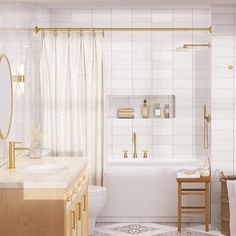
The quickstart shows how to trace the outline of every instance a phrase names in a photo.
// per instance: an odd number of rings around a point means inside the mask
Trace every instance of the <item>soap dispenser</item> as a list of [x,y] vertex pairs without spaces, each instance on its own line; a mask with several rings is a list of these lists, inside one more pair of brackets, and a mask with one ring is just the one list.
[[149,108],[147,102],[147,100],[145,99],[141,108],[141,114],[143,118],[148,118],[149,116]]

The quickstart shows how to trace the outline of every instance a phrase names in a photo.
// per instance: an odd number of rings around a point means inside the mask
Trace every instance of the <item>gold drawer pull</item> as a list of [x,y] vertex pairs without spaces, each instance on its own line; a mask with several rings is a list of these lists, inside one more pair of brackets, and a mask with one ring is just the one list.
[[86,175],[83,176],[83,181],[87,180],[86,179]]
[[69,202],[73,201],[72,200],[71,196],[70,198],[69,196],[66,201]]
[[72,211],[72,229],[75,230],[76,228],[76,212],[74,211]]
[[228,69],[231,70],[235,67],[234,66],[230,64],[229,66],[228,64]]
[[81,221],[81,203],[80,201],[77,205],[77,220],[80,221]]
[[84,204],[83,209],[85,211],[87,211],[87,195],[85,194],[84,193],[83,198],[84,203],[83,206]]

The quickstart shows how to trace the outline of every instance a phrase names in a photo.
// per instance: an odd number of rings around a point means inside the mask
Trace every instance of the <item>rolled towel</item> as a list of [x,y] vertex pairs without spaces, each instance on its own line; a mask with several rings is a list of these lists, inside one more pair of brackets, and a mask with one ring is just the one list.
[[184,170],[179,170],[177,173],[177,178],[200,178],[200,172],[198,170],[194,170],[182,169]]
[[117,111],[117,117],[120,118],[134,118],[134,109],[132,108],[118,108]]

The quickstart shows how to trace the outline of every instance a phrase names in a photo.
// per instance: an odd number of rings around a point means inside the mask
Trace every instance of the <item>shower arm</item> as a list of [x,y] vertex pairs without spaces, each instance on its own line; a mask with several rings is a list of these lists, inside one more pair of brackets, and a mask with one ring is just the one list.
[[208,43],[194,44],[185,44],[184,43],[183,48],[196,47],[206,47],[211,48],[211,43],[210,42]]

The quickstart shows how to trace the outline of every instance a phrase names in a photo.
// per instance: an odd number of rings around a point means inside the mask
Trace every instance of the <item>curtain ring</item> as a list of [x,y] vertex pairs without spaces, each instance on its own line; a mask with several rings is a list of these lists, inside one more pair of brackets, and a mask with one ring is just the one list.
[[41,33],[42,40],[43,39],[45,39],[45,33],[44,29]]
[[95,38],[96,35],[95,30],[96,29],[92,28],[92,33]]
[[54,32],[54,37],[57,37],[57,29],[55,27]]
[[70,36],[70,28],[67,29],[67,35],[69,39]]
[[83,35],[83,30],[81,26],[80,31],[80,37],[84,36]]

